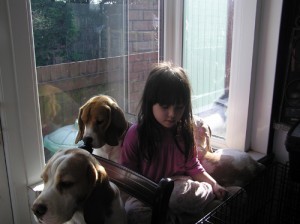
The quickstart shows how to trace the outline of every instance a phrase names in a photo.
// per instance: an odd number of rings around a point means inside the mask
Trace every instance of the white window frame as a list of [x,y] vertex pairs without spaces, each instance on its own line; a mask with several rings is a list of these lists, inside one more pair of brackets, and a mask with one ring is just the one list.
[[[225,140],[217,139],[213,139],[213,146],[217,148],[232,148],[244,151],[253,151],[263,155],[267,153],[269,135],[271,112],[275,74],[277,51],[281,14],[282,0],[234,0],[234,7],[233,44],[231,64],[230,93],[227,115],[228,115],[227,126],[227,131]],[[179,65],[182,65],[182,56],[183,8],[183,0],[165,0],[164,23],[165,47],[164,56],[166,60],[170,60]]]
[[[28,201],[27,186],[40,181],[40,174],[44,165],[44,157],[39,113],[37,84],[34,57],[34,51],[30,7],[30,0],[0,0],[1,10],[6,11],[1,16],[0,30],[1,36],[0,66],[1,70],[0,83],[0,112],[2,123],[5,156],[14,223],[31,223],[31,211]],[[255,10],[255,16],[258,20],[257,25],[252,24],[254,31],[252,36],[247,37],[250,42],[243,43],[245,33],[236,33],[239,38],[239,48],[234,50],[243,52],[242,47],[248,46],[246,61],[240,61],[235,70],[252,76],[250,84],[247,88],[250,92],[245,95],[245,99],[238,98],[238,107],[234,107],[237,115],[229,120],[235,133],[231,139],[239,139],[238,143],[228,142],[226,146],[243,150],[250,149],[266,154],[270,125],[270,119],[277,50],[281,12],[282,0],[235,0],[241,4],[246,1],[249,6],[240,16],[253,16],[250,11]],[[177,19],[165,26],[165,39],[168,43],[167,47],[174,52],[165,51],[166,58],[176,62],[181,60],[179,51],[181,44],[181,36],[176,32],[181,26],[179,9],[182,9],[182,0],[163,0],[169,10],[173,1],[176,11],[167,10],[171,13],[176,13],[173,17],[169,15],[169,19]],[[241,27],[246,20],[241,19],[240,23]],[[173,39],[176,35],[177,41]],[[165,14],[168,20],[166,9]],[[232,80],[237,82],[241,80]],[[251,52],[254,52],[252,57]]]
[[[0,65],[1,69],[0,91],[1,106],[0,110],[1,116],[5,157],[10,193],[11,202],[13,213],[13,223],[31,223],[31,211],[28,203],[29,199],[27,191],[27,186],[40,181],[40,177],[41,171],[44,166],[44,157],[41,132],[38,101],[38,95],[32,36],[32,30],[29,0],[22,1],[16,0],[1,0],[1,8],[4,7],[6,12],[1,19],[0,29],[1,37]],[[5,217],[1,217],[1,221],[6,222]]]

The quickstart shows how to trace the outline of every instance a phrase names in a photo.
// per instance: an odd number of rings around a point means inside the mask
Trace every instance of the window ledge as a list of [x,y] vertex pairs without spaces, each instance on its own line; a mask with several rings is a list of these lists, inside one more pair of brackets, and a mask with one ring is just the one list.
[[266,158],[266,154],[261,153],[253,151],[249,151],[248,153],[247,151],[248,155],[250,155],[254,160],[258,161],[264,158],[265,156]]

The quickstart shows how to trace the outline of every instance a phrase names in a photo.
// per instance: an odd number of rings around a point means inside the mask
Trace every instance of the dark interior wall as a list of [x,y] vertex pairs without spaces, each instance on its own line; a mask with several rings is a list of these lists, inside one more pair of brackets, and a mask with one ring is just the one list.
[[[282,9],[281,22],[279,41],[277,61],[274,94],[273,102],[272,123],[282,123],[286,125],[291,125],[299,120],[300,120],[300,83],[299,85],[300,77],[300,0],[284,0]],[[298,88],[294,88],[291,94],[290,84],[298,80]]]
[[[300,81],[300,70],[292,74],[290,72],[291,59],[293,58],[291,54],[293,51],[293,32],[296,28],[300,30],[300,4],[299,0],[283,0],[281,19],[279,39],[278,48],[276,70],[272,108],[270,131],[268,149],[268,154],[279,153],[275,151],[279,150],[282,155],[283,152],[285,159],[286,155],[285,150],[280,148],[284,147],[285,136],[287,132],[287,129],[291,124],[296,122],[300,115],[299,112],[297,114],[297,107],[294,107],[294,114],[290,116],[285,116],[285,113],[288,106],[285,93],[287,88],[287,84],[290,80],[298,78]],[[283,124],[284,128],[280,130],[274,127],[275,124]],[[277,146],[278,143],[281,146]],[[299,100],[298,105],[299,107]]]

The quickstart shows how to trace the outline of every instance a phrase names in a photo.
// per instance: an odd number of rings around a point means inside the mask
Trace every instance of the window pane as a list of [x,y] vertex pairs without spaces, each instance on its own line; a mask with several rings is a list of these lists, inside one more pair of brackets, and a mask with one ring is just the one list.
[[160,0],[147,1],[133,0],[118,0],[114,1],[92,0],[56,0],[31,0],[37,75],[38,81],[40,109],[46,160],[59,149],[73,147],[77,131],[76,121],[79,109],[90,97],[100,94],[106,94],[114,97],[131,120],[130,114],[135,114],[145,80],[152,64],[158,62],[159,54],[159,18]]
[[193,91],[192,101],[193,105],[193,112],[206,120],[212,129],[212,133],[218,137],[225,138],[226,134],[226,113],[229,91],[230,66],[231,48],[232,14],[233,5],[232,0],[198,0],[200,1],[184,0],[184,22],[183,45],[183,67],[188,71]]

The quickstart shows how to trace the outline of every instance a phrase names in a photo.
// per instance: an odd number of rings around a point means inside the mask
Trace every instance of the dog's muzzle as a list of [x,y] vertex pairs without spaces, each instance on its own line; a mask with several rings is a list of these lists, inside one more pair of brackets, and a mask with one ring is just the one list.
[[42,204],[34,204],[32,208],[32,210],[34,214],[37,218],[38,219],[42,219],[40,218],[44,216],[42,215],[45,215],[48,209],[46,205]]
[[84,144],[78,147],[79,148],[83,149],[91,153],[91,155],[93,151],[92,144],[93,139],[90,137],[84,137],[83,140]]

